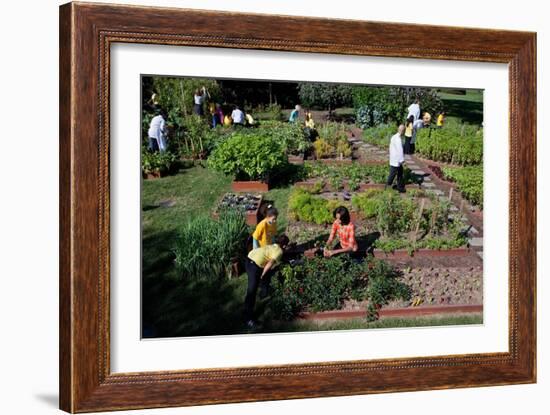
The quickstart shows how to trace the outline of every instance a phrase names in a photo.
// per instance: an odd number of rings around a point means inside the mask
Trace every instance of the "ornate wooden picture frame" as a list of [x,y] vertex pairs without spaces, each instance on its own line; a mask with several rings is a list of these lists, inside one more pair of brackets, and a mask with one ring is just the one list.
[[[60,408],[69,412],[83,412],[328,396],[527,383],[536,382],[536,33],[280,16],[256,15],[177,9],[70,3],[60,7]],[[294,364],[275,366],[134,373],[110,373],[110,279],[109,94],[110,46],[115,43],[130,43],[289,51],[301,52],[507,63],[509,67],[510,147],[509,322],[509,352],[413,358]]]

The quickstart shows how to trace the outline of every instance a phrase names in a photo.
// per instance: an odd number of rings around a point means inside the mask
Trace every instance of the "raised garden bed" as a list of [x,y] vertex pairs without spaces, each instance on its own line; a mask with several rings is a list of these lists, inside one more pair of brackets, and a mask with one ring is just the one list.
[[[302,181],[294,183],[294,186],[308,189],[312,189],[318,187],[320,192],[337,192],[342,190],[350,192],[356,191],[357,192],[362,192],[371,189],[375,189],[384,190],[386,184],[376,183],[360,183],[358,188],[354,190],[351,189],[349,181],[345,180],[342,183],[342,188],[336,188],[328,182],[321,180],[309,180],[307,181]],[[405,189],[415,189],[419,188],[419,185],[415,184],[409,184],[405,185]]]
[[356,236],[377,234],[376,239],[372,241],[368,239],[368,246],[378,248],[377,256],[394,259],[409,256],[446,256],[468,255],[466,232],[469,223],[460,213],[452,211],[450,202],[439,198],[420,189],[415,189],[401,195],[393,190],[383,191],[375,189],[353,194],[346,192],[324,192],[316,194],[297,188],[289,197],[289,217],[290,221],[289,232],[292,240],[298,240],[306,246],[312,247],[305,242],[320,240],[321,235],[326,235],[333,221],[332,212],[338,206],[346,206],[350,212],[351,218],[356,227]]
[[156,179],[167,176],[168,174],[168,172],[155,171],[151,172],[146,172],[148,173],[142,172],[142,177],[147,180]]
[[374,256],[381,259],[397,259],[406,258],[411,256],[418,257],[442,257],[449,256],[453,257],[460,256],[467,256],[472,254],[472,249],[465,247],[460,248],[442,249],[420,249],[410,252],[404,249],[398,249],[394,251],[390,252],[385,252],[379,249],[374,249]]
[[231,187],[234,192],[266,192],[270,190],[269,182],[257,181],[232,181]]
[[294,155],[290,154],[286,157],[288,157],[288,162],[292,164],[295,164],[300,165],[304,163],[304,155],[302,154],[298,155]]
[[[407,267],[398,279],[409,287],[411,294],[407,300],[399,299],[390,300],[387,305],[377,308],[378,316],[382,318],[387,317],[414,317],[426,315],[445,314],[482,313],[483,309],[483,273],[481,265],[473,267],[435,268],[415,268]],[[368,301],[356,301],[351,299],[346,301],[341,309],[315,313],[305,311],[298,317],[313,320],[356,318],[367,317],[367,311]]]
[[307,160],[307,162],[318,162],[329,165],[348,165],[353,163],[353,161],[351,157],[347,157],[349,158],[324,158],[311,160]]
[[230,209],[241,210],[245,213],[245,217],[247,225],[253,226],[258,223],[259,215],[258,213],[262,203],[263,197],[262,195],[246,194],[225,193],[220,200],[216,209],[212,215],[217,218],[219,215],[219,210],[224,209]]

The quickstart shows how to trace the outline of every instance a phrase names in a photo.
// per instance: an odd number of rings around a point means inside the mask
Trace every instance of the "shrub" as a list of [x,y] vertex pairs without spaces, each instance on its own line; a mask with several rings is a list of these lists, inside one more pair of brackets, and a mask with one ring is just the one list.
[[477,127],[464,124],[450,123],[439,129],[422,129],[417,132],[416,149],[417,153],[424,157],[432,160],[461,165],[476,165],[482,163],[483,159],[483,131]]
[[457,183],[458,189],[466,199],[470,201],[473,204],[483,207],[483,165],[478,166],[458,167],[443,167],[442,170],[446,178],[447,178]]
[[214,279],[224,275],[228,275],[232,259],[244,252],[244,246],[248,233],[248,229],[243,212],[228,210],[220,212],[219,219],[216,220],[208,216],[198,216],[186,222],[179,231],[174,251],[175,255],[175,262],[179,275],[183,278],[205,278]]
[[170,170],[176,161],[176,156],[170,152],[151,152],[144,147],[142,147],[142,151],[141,160],[142,170],[145,174],[152,173],[161,173],[166,172]]
[[208,160],[208,166],[223,173],[233,175],[236,179],[247,180],[265,180],[272,172],[285,166],[287,160],[284,149],[280,143],[273,138],[262,135],[248,133],[236,132],[230,137],[215,148]]

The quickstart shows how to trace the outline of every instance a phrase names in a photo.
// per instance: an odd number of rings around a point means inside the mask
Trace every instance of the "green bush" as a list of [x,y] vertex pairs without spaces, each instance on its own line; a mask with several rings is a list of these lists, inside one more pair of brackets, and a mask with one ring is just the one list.
[[285,166],[287,159],[283,146],[276,140],[270,137],[259,134],[236,132],[216,147],[209,158],[208,163],[209,167],[229,175],[233,175],[237,180],[266,180],[272,172]]
[[243,212],[229,210],[220,212],[219,219],[216,220],[208,216],[199,216],[189,220],[179,229],[177,240],[174,250],[175,256],[175,262],[179,275],[183,278],[205,278],[214,279],[229,273],[232,258],[241,255],[244,251],[244,245],[249,232]]
[[144,174],[153,173],[163,173],[169,171],[173,166],[176,161],[176,156],[170,152],[151,152],[146,148],[142,146],[141,162],[142,170]]
[[443,167],[442,170],[446,178],[447,178],[457,183],[458,189],[466,199],[470,201],[473,204],[483,207],[483,166],[482,164],[478,166],[458,167]]
[[418,131],[416,142],[416,152],[426,158],[437,161],[460,165],[474,165],[481,164],[483,160],[483,130],[475,126],[464,124],[450,123],[439,129],[422,129]]

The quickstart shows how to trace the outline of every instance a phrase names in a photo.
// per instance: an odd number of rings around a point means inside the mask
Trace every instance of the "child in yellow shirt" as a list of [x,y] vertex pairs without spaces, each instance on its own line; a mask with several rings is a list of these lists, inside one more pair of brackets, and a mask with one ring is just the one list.
[[277,222],[278,212],[276,208],[270,205],[266,212],[266,217],[261,221],[257,225],[253,234],[252,233],[253,241],[253,247],[254,249],[272,244],[275,238],[277,231],[276,220]]

